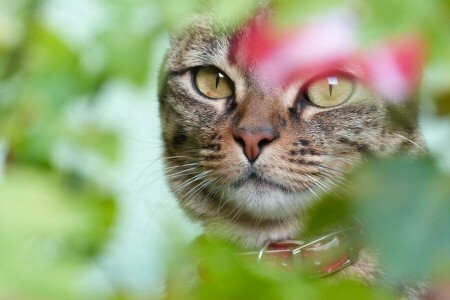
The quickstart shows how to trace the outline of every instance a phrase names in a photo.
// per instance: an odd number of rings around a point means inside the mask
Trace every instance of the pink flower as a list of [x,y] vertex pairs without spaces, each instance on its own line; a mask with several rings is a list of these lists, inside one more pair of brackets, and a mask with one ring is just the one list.
[[363,71],[360,79],[388,101],[403,101],[416,89],[420,76],[424,58],[424,43],[418,38],[411,38],[399,40],[392,43],[383,45],[368,54],[358,52],[357,38],[358,34],[358,28],[355,18],[347,12],[343,11],[336,12],[289,30],[281,31],[271,22],[269,11],[263,11],[250,21],[232,38],[229,56],[230,61],[243,67],[260,87],[267,90],[282,88],[295,81],[323,73],[328,73],[345,66],[355,66]]
[[392,102],[401,102],[407,100],[411,93],[416,90],[421,76],[425,54],[425,45],[423,41],[416,37],[408,37],[381,46],[364,56],[362,63],[365,81],[378,93],[385,99]]

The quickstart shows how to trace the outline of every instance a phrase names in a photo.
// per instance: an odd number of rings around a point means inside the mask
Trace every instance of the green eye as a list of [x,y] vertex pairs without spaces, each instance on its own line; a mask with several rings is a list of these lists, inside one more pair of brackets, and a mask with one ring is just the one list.
[[331,77],[326,77],[316,80],[309,84],[306,91],[308,100],[314,104],[321,107],[331,107],[339,105],[347,101],[352,95],[354,91],[354,81],[348,77],[340,76],[329,76]]
[[219,69],[215,67],[211,66],[207,66],[203,67],[200,67],[195,71],[194,76],[194,82],[196,87],[201,94],[209,98],[214,99],[220,99],[229,97],[234,94],[234,87],[233,83],[226,74]]

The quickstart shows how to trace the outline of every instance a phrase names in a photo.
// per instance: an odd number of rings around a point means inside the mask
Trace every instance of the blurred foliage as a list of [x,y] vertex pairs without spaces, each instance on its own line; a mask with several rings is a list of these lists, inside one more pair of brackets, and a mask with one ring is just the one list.
[[108,229],[114,220],[114,205],[111,198],[103,192],[78,178],[27,166],[16,165],[10,167],[5,181],[0,183],[0,298],[16,299],[53,298],[66,299],[79,297],[81,291],[77,289],[77,283],[84,274],[88,265],[98,252],[100,244],[109,237]]
[[[327,281],[319,280],[313,280],[305,276],[300,276],[298,272],[288,271],[275,268],[262,264],[257,264],[243,260],[234,254],[237,250],[229,245],[215,241],[197,240],[190,248],[186,261],[203,259],[202,272],[206,274],[201,282],[196,282],[188,271],[197,272],[197,270],[181,265],[182,270],[175,268],[175,276],[169,280],[167,299],[270,299],[387,299],[394,299],[395,295],[385,289],[373,289],[356,281],[344,280],[338,284],[331,284]],[[176,272],[185,272],[180,274]]]
[[[49,6],[69,5],[63,1],[37,0],[0,0],[0,299],[64,299],[89,297],[80,282],[108,239],[115,219],[114,187],[100,186],[96,180],[72,166],[66,167],[56,163],[55,150],[62,142],[96,155],[113,165],[119,159],[122,142],[116,131],[95,121],[69,120],[68,116],[78,103],[92,107],[107,84],[119,79],[141,86],[148,85],[151,72],[160,63],[151,61],[158,40],[169,30],[175,30],[197,11],[210,10],[216,20],[235,25],[252,12],[257,1],[169,0],[95,1],[102,9],[98,18],[107,20],[91,31],[88,39],[72,40],[63,23],[51,27],[46,14]],[[311,232],[343,221],[329,216],[359,216],[367,231],[367,239],[382,255],[388,277],[395,286],[399,280],[448,277],[450,268],[449,177],[432,157],[427,159],[394,159],[382,162],[372,161],[354,173],[351,178],[354,194],[330,194],[312,210],[309,225]],[[417,30],[428,41],[429,49],[421,100],[424,108],[437,118],[448,118],[450,113],[450,2],[445,0],[423,1],[350,1],[362,17],[361,40],[367,48],[384,39]],[[169,299],[297,299],[300,295],[306,299],[389,299],[396,296],[383,289],[370,289],[355,282],[343,282],[334,286],[308,280],[296,274],[268,270],[261,266],[249,266],[238,261],[224,245],[206,246],[196,256],[209,257],[212,282],[194,288],[176,280],[169,286]],[[341,5],[341,1],[324,0],[313,1],[277,0],[278,17],[282,24],[288,24]],[[81,24],[86,21],[81,15],[76,16]],[[129,299],[126,291],[119,297]]]
[[351,181],[355,186],[355,210],[360,213],[360,219],[365,221],[370,244],[376,245],[391,280],[423,280],[443,271],[447,274],[440,274],[450,276],[450,219],[447,214],[450,210],[450,176],[439,171],[431,159],[419,159],[398,158],[377,162],[373,162],[366,165],[359,171],[352,175]]

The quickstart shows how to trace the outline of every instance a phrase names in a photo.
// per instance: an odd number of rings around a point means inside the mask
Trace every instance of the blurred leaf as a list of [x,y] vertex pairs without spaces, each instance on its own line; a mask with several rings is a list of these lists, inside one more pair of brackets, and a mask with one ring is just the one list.
[[450,89],[448,89],[437,95],[435,96],[436,114],[441,117],[446,116],[450,116]]
[[21,167],[15,167],[8,170],[5,181],[0,184],[0,298],[5,297],[35,299],[45,298],[62,299],[76,299],[83,293],[80,289],[79,284],[89,262],[109,235],[109,229],[115,216],[113,203],[110,198],[92,187],[74,187],[62,176],[47,171]]
[[332,193],[323,196],[323,197],[308,209],[306,222],[304,231],[307,236],[315,237],[325,232],[339,228],[351,227],[354,225],[356,216],[354,213],[353,205],[350,199],[349,195],[345,195],[336,193]]
[[439,172],[432,160],[426,158],[415,160],[404,158],[395,158],[390,160],[371,162],[351,177],[356,190],[357,206],[367,227],[368,239],[379,251],[381,259],[387,270],[387,274],[394,282],[403,279],[422,279],[431,274],[439,267],[443,265],[450,266],[450,219],[448,215],[450,208],[450,178],[446,175]]
[[108,62],[105,73],[109,76],[126,78],[137,84],[141,85],[145,83],[147,79],[150,61],[149,60],[150,49],[152,38],[151,34],[139,35],[140,34],[130,35],[127,30],[128,29],[118,25],[117,29],[102,37],[102,41],[108,49],[107,56]]
[[73,97],[84,93],[92,87],[93,81],[82,67],[80,63],[79,53],[70,48],[61,38],[51,31],[38,24],[32,24],[33,28],[26,55],[27,58],[23,69],[28,77],[26,84],[26,89],[22,94],[24,98],[38,99],[48,103],[49,105],[46,109],[50,112],[57,110],[63,105],[73,100]]
[[176,0],[168,0],[159,2],[159,6],[163,15],[163,19],[165,27],[170,29],[179,28],[189,16],[191,16],[200,6],[202,1],[198,0],[187,0],[180,4],[180,2]]
[[93,152],[99,154],[102,158],[106,158],[113,162],[117,161],[118,155],[118,138],[115,132],[110,131],[100,130],[96,128],[92,128],[86,129],[80,132],[72,132],[68,133],[68,137],[75,143],[85,149]]
[[321,13],[332,10],[340,5],[342,5],[342,1],[332,0],[300,1],[294,0],[275,0],[276,6],[275,5],[277,21],[281,26],[290,26],[294,24],[298,24],[299,22],[318,14]]
[[261,1],[257,0],[249,0],[245,1],[237,0],[222,1],[218,1],[210,0],[208,5],[213,16],[214,21],[220,24],[225,24],[225,29],[223,25],[218,30],[233,30],[244,20],[249,18],[254,13]]
[[[292,300],[301,298],[310,299],[393,299],[392,295],[382,290],[378,290],[365,286],[360,283],[344,280],[334,285],[327,283],[322,280],[312,280],[304,277],[298,272],[290,272],[254,262],[245,262],[235,255],[236,249],[228,247],[224,244],[213,242],[208,242],[204,239],[200,239],[193,247],[194,256],[190,259],[191,267],[182,266],[184,271],[189,270],[187,274],[183,274],[183,270],[175,269],[174,275],[169,282],[169,292],[168,299],[252,299],[272,300],[277,299]],[[197,274],[197,264],[193,263],[197,259],[202,259],[201,272],[205,281],[195,284],[195,278]]]

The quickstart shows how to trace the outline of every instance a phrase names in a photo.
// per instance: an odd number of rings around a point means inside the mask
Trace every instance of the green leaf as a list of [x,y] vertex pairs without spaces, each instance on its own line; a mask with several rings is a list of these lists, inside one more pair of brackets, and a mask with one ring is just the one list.
[[[181,268],[173,268],[173,275],[169,281],[169,290],[168,299],[228,299],[232,300],[239,299],[253,299],[272,300],[276,299],[293,300],[301,298],[308,299],[394,299],[390,293],[380,289],[369,288],[358,282],[344,280],[338,281],[334,284],[321,280],[314,280],[303,276],[299,270],[293,271],[282,270],[265,264],[259,264],[255,261],[247,261],[235,255],[238,250],[223,243],[199,238],[191,247],[191,256],[187,258],[187,265],[181,264]],[[198,272],[202,275],[203,281],[195,283]]]
[[424,278],[443,265],[450,266],[450,219],[448,215],[450,208],[450,178],[446,175],[439,172],[432,160],[426,158],[414,160],[407,158],[395,158],[390,160],[380,161],[374,161],[366,165],[351,177],[355,187],[356,205],[367,227],[367,236],[370,242],[380,253],[381,262],[385,265],[388,277],[398,282],[401,278],[413,280]]
[[341,228],[350,227],[354,225],[355,221],[355,213],[351,200],[350,202],[351,197],[347,194],[335,192],[325,195],[311,207],[308,210],[306,214],[308,217],[306,220],[304,232],[303,234],[307,236],[316,237],[320,234]]
[[11,167],[6,174],[5,181],[0,183],[0,297],[42,299],[76,299],[85,293],[80,287],[80,282],[90,263],[109,235],[109,230],[115,215],[113,203],[109,196],[89,185],[74,185],[68,178],[49,171],[22,167]]

